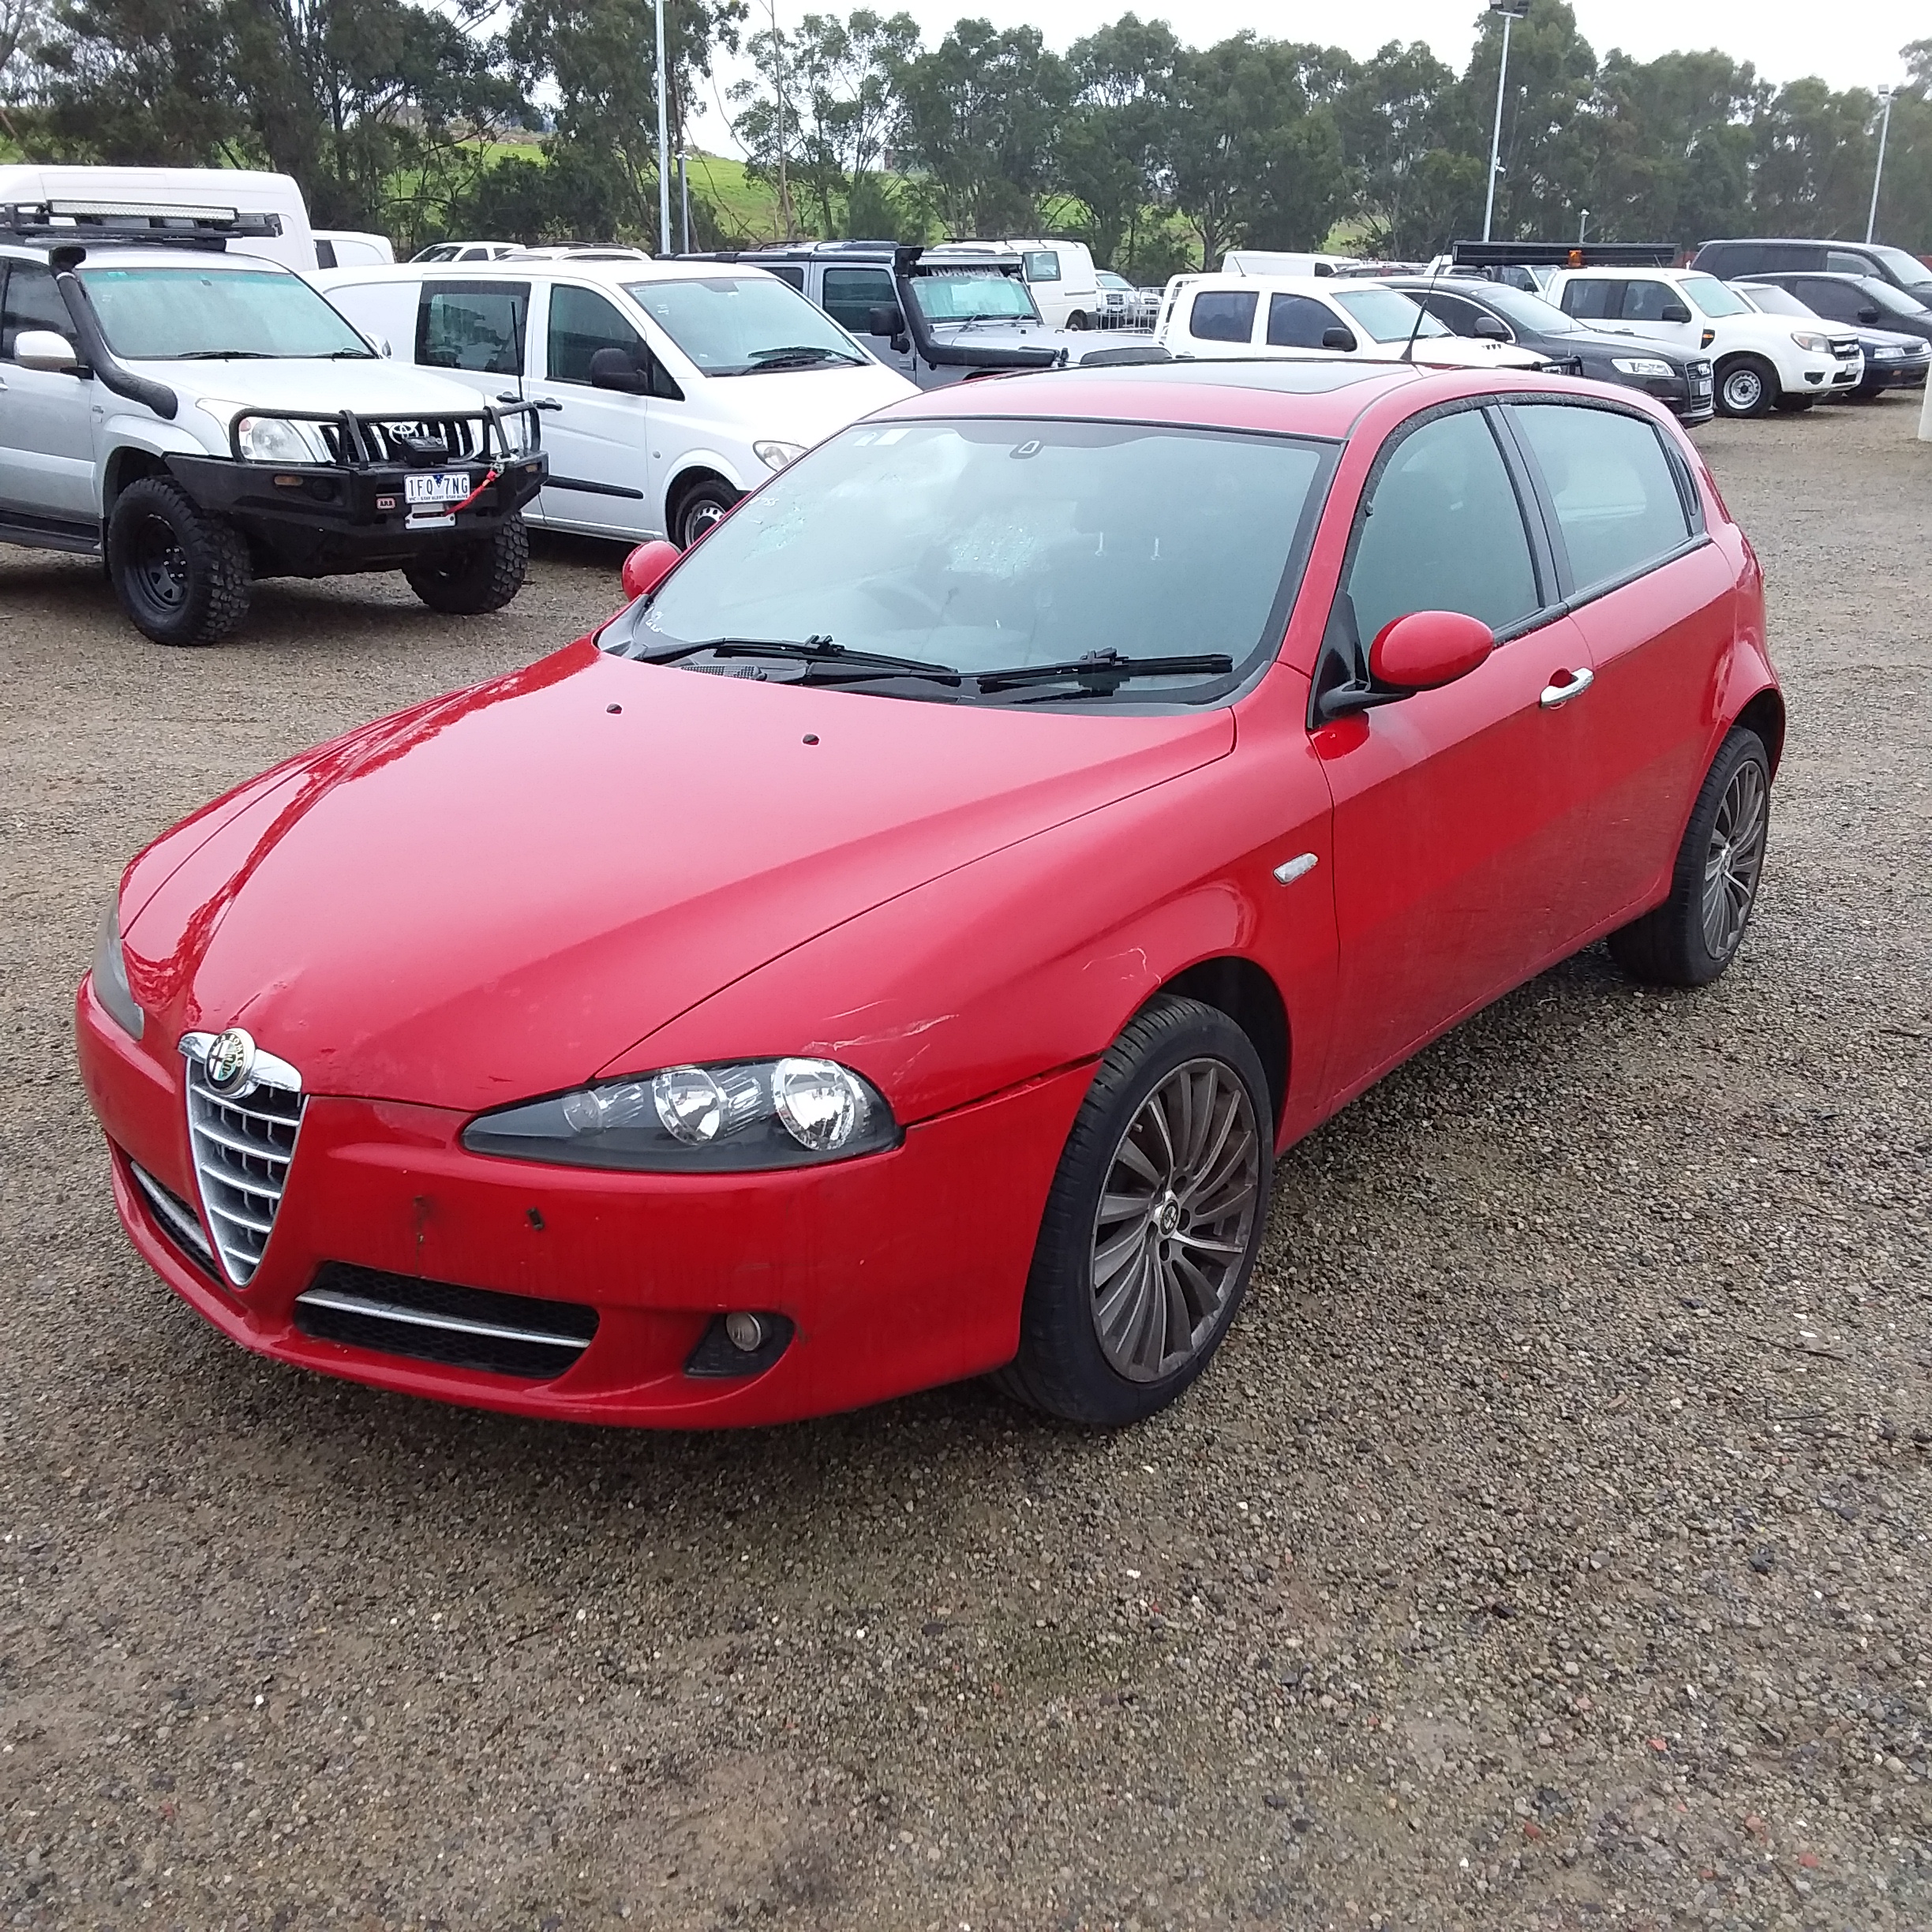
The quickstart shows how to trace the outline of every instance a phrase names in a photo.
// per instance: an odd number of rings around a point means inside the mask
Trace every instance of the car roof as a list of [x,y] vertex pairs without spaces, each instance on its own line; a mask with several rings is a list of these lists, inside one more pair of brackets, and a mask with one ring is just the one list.
[[[1326,298],[1334,296],[1338,278],[1272,274],[1246,274],[1215,271],[1181,277],[1185,288],[1196,293],[1204,289],[1216,291],[1256,291],[1303,294]],[[1360,287],[1360,281],[1350,281],[1344,286]]]
[[622,259],[547,256],[469,262],[410,262],[320,271],[315,279],[324,288],[350,283],[417,282],[429,273],[439,280],[472,279],[491,283],[536,270],[564,272],[589,280],[620,284],[642,279],[653,282],[709,279],[739,271],[769,272],[755,261],[718,262],[642,257]]
[[80,250],[84,258],[77,266],[129,266],[187,268],[200,270],[268,270],[291,276],[298,271],[270,257],[249,254],[245,250],[123,242],[84,234],[28,238],[0,238],[0,256],[45,263],[51,250]]

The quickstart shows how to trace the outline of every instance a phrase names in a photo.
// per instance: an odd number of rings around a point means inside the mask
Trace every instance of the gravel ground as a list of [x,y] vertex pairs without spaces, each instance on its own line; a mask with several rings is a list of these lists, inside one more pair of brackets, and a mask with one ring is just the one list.
[[1596,950],[1544,976],[1436,1046],[1289,1155],[1256,1291],[1214,1370],[1175,1412],[1110,1440],[1041,1427],[973,1385],[768,1434],[672,1437],[543,1426],[391,1397],[260,1363],[225,1343],[151,1279],[117,1232],[103,1150],[71,1069],[67,1005],[115,872],[133,849],[205,797],[305,742],[545,650],[615,604],[616,552],[545,545],[524,597],[500,618],[444,621],[384,581],[264,589],[240,642],[200,654],[148,648],[122,624],[91,566],[0,552],[6,975],[0,1039],[0,1921],[28,1926],[237,1928],[919,1927],[1923,1927],[1932,1922],[1928,1504],[1932,1500],[1932,945],[1924,907],[1932,878],[1932,447],[1911,441],[1916,398],[1698,432],[1765,563],[1793,717],[1765,898],[1739,963],[1719,987],[1685,997],[1638,992]]

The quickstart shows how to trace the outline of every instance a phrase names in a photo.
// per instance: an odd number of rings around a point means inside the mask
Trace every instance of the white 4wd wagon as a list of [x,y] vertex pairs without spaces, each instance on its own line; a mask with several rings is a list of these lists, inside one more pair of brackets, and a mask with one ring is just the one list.
[[1708,273],[1659,268],[1559,270],[1553,276],[1546,298],[1580,321],[1619,328],[1708,355],[1714,365],[1715,402],[1718,413],[1733,417],[1762,416],[1774,408],[1788,413],[1803,412],[1825,395],[1855,390],[1863,380],[1863,358],[1855,334],[1825,323],[1811,328],[1795,326],[1790,319],[1762,315],[1733,290]]
[[267,218],[215,209],[46,205],[0,208],[0,541],[101,556],[124,610],[148,638],[168,645],[209,644],[242,620],[254,577],[400,570],[425,604],[454,614],[500,608],[521,587],[528,555],[521,507],[541,487],[545,470],[528,410],[492,408],[458,383],[388,362],[298,274],[266,259],[223,253]]

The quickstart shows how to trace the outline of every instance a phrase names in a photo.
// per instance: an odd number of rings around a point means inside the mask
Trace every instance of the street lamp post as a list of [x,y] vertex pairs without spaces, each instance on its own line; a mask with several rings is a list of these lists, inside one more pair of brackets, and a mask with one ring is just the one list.
[[1882,109],[1880,140],[1865,240],[1868,244],[1874,242],[1877,214],[1890,114],[1894,91],[1891,87],[1879,89],[1878,96]]
[[667,0],[653,0],[657,89],[657,148],[660,222],[660,253],[668,256],[672,252],[670,182],[668,163],[668,98],[665,17]]
[[1514,21],[1527,15],[1529,0],[1491,0],[1489,11],[1503,17],[1503,28],[1482,238],[1487,242],[1491,238],[1496,180],[1501,169],[1500,160],[1500,130],[1505,94],[1510,37]]

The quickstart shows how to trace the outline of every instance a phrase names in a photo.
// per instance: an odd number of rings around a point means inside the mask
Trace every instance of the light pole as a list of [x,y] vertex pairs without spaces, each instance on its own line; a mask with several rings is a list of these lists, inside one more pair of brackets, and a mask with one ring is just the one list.
[[1496,178],[1500,171],[1500,144],[1511,33],[1514,21],[1527,16],[1529,0],[1491,0],[1489,11],[1503,17],[1503,28],[1482,238],[1487,242],[1491,238]]
[[1889,86],[1880,88],[1878,94],[1882,110],[1880,140],[1865,240],[1869,245],[1874,238],[1876,219],[1891,108],[1894,91]]
[[668,0],[654,0],[655,51],[657,72],[657,152],[659,189],[660,253],[668,256],[671,253],[670,182],[668,165],[668,90],[666,66],[665,10]]
[[1578,237],[1578,245],[1581,246],[1586,239],[1589,217],[1589,211],[1586,208],[1582,211]]

